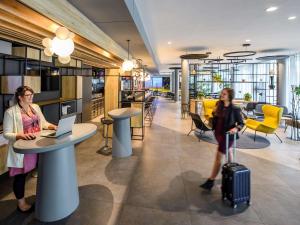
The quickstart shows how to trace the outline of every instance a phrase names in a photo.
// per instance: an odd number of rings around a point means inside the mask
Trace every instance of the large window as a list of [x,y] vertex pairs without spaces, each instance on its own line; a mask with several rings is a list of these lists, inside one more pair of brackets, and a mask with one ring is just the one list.
[[294,85],[300,85],[300,54],[296,54],[298,55],[291,56],[287,61],[287,68],[286,75],[287,73],[286,88],[286,99],[287,105],[289,108],[290,110],[292,98],[291,86]]
[[232,87],[235,91],[235,97],[238,99],[244,99],[245,94],[249,93],[252,97],[252,101],[265,102],[272,104],[277,104],[277,66],[275,62],[269,62],[267,63],[252,63],[230,64],[226,63],[216,64],[205,69],[205,67],[194,71],[190,74],[190,97],[193,98],[197,97],[199,93],[203,92],[207,96],[217,97],[220,91],[225,87]]

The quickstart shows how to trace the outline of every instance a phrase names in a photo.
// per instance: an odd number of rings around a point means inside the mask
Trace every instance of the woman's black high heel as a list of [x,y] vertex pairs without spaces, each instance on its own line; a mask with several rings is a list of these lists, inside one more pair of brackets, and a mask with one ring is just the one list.
[[207,181],[201,185],[199,186],[202,188],[207,190],[211,190],[214,185],[214,180],[208,179],[207,180]]

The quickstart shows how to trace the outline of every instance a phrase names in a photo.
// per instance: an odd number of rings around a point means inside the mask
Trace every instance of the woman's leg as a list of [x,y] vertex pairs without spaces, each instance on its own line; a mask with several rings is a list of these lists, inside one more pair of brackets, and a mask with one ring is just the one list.
[[215,180],[215,179],[217,176],[219,172],[221,167],[222,161],[224,154],[222,152],[218,151],[217,150],[214,163],[211,175],[209,178],[211,180]]
[[25,189],[25,183],[27,174],[19,174],[15,176],[14,177],[13,186],[13,190],[17,200],[18,200],[18,206],[22,211],[26,211],[26,210],[30,209],[31,205],[27,204],[25,198],[24,199]]

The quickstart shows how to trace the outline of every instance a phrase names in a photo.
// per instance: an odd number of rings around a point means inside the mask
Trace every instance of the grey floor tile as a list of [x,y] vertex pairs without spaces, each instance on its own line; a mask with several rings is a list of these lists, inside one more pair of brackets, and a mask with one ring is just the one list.
[[262,223],[250,221],[242,221],[237,217],[232,216],[222,217],[218,217],[199,214],[195,213],[191,213],[191,224],[194,225],[236,225],[242,225],[240,224],[247,225],[265,225]]
[[190,218],[188,213],[186,212],[167,212],[160,210],[140,207],[136,207],[127,205],[123,208],[118,225],[191,225],[190,222]]

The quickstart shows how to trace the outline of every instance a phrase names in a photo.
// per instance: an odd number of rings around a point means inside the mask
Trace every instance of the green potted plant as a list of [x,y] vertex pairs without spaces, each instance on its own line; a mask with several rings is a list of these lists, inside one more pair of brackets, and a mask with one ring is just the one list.
[[252,97],[253,96],[249,93],[245,93],[244,96],[244,100],[247,101],[251,101]]
[[201,99],[205,98],[206,95],[204,91],[199,91],[197,95],[198,99],[203,100]]
[[216,82],[220,83],[223,82],[222,79],[221,75],[216,73],[216,74],[213,75],[213,81]]

